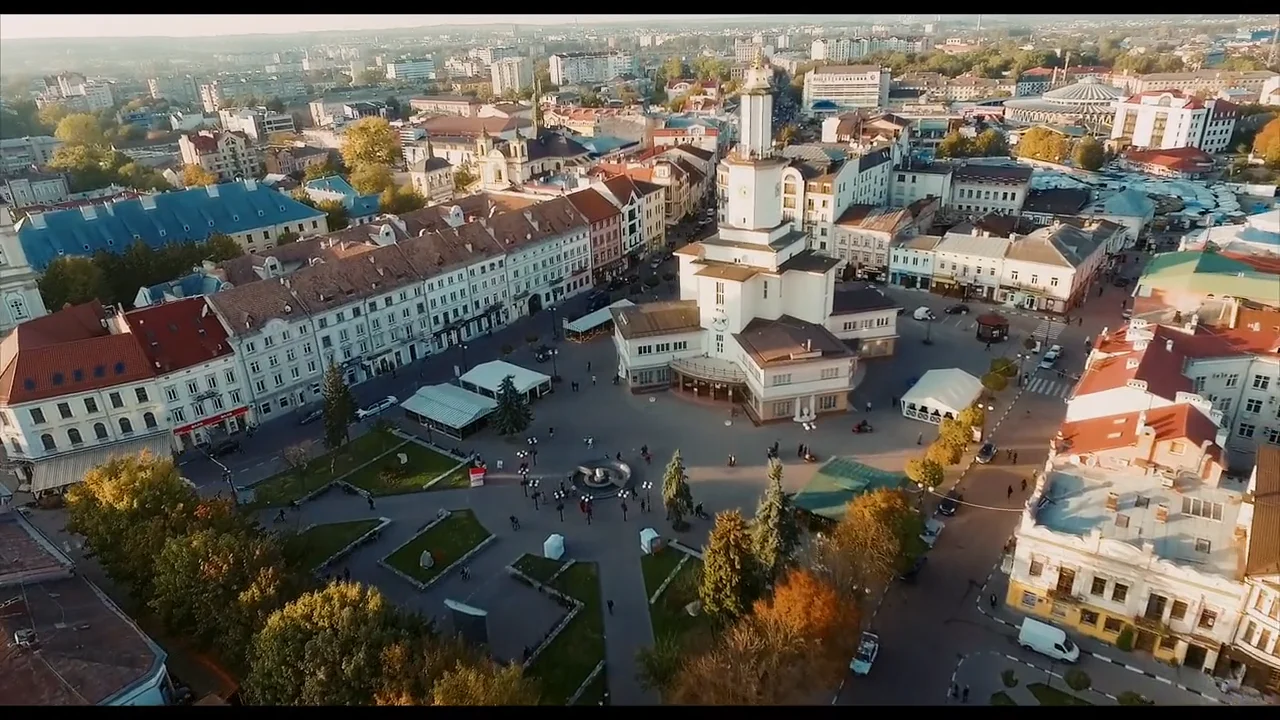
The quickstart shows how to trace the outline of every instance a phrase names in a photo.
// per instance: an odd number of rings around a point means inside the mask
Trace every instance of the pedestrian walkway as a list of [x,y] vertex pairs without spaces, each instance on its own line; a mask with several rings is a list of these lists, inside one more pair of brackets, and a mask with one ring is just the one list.
[[1075,384],[1073,381],[1067,379],[1059,380],[1053,380],[1047,377],[1038,376],[1030,378],[1024,388],[1026,392],[1043,395],[1050,397],[1065,398],[1069,395]]
[[1066,327],[1065,323],[1059,321],[1049,320],[1041,320],[1034,332],[1030,335],[1034,339],[1039,340],[1047,345],[1056,342],[1062,332]]

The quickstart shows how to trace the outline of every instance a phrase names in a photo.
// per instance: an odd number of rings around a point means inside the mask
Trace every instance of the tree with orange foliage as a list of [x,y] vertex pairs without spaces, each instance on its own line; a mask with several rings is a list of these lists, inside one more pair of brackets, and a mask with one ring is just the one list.
[[848,659],[852,653],[859,621],[859,613],[856,607],[842,599],[834,587],[809,569],[796,568],[790,571],[776,587],[771,598],[758,600],[754,607],[754,615],[769,626],[786,627],[810,643],[810,651],[805,657],[808,673],[818,677],[826,677],[835,682],[843,672]]
[[734,623],[712,648],[688,662],[674,683],[670,700],[674,704],[707,705],[777,705],[793,703],[811,693],[820,679],[808,675],[810,665],[805,660],[812,647],[812,642],[803,637],[790,625],[749,615]]
[[899,490],[881,489],[859,496],[849,503],[846,513],[834,530],[811,545],[808,564],[846,599],[863,599],[870,590],[890,581],[904,561],[919,543],[918,537],[923,531],[923,521],[904,492]]

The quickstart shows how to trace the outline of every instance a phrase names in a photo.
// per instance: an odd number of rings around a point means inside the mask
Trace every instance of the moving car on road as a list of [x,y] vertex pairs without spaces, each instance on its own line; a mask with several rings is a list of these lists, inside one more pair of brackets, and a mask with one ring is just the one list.
[[1081,650],[1066,635],[1064,631],[1052,625],[1029,618],[1024,619],[1019,632],[1018,643],[1024,649],[1037,652],[1059,662],[1074,663],[1078,661]]
[[900,580],[909,583],[913,583],[919,574],[925,566],[927,562],[927,555],[920,555],[909,568],[900,575]]
[[241,448],[240,441],[234,438],[227,437],[219,440],[210,445],[207,452],[210,457],[217,458],[225,456],[234,453],[240,452]]
[[919,537],[925,543],[928,548],[933,548],[940,534],[945,527],[945,523],[935,519],[926,519],[924,531]]
[[1039,364],[1039,368],[1044,369],[1051,369],[1059,359],[1062,353],[1062,346],[1054,343],[1045,354]]
[[951,517],[955,515],[962,500],[963,496],[954,489],[949,491],[940,502],[937,508],[937,513],[947,517]]
[[878,635],[868,632],[862,632],[857,652],[850,663],[850,669],[856,675],[868,675],[875,660],[878,655],[879,645]]
[[309,410],[305,409],[300,416],[298,422],[299,425],[306,425],[316,421],[322,418],[324,414],[323,407],[314,407]]
[[936,316],[931,309],[925,306],[919,306],[913,313],[913,318],[918,321],[929,321],[936,320]]
[[997,451],[996,445],[992,442],[988,441],[981,446],[976,456],[975,460],[981,464],[987,464],[992,461]]
[[946,307],[944,311],[946,314],[953,315],[959,314],[964,315],[969,313],[970,307],[962,303],[958,303]]
[[377,415],[395,405],[398,404],[398,399],[393,396],[388,396],[379,400],[368,407],[357,410],[357,420],[363,420]]

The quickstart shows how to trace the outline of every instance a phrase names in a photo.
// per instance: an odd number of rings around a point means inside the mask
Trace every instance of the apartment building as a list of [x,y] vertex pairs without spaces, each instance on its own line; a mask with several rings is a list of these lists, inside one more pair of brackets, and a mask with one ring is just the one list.
[[517,58],[521,56],[520,49],[514,46],[487,46],[485,47],[473,48],[468,51],[468,57],[474,58],[484,65],[488,66],[506,59]]
[[462,117],[476,117],[482,104],[476,98],[464,96],[448,95],[427,95],[410,98],[409,107],[416,113],[426,113],[448,115],[454,115]]
[[[558,197],[517,211],[493,215],[484,222],[504,250],[509,288],[509,300],[514,316],[533,315],[542,309],[586,291],[591,287],[590,269],[591,253],[589,222],[566,197]],[[623,206],[623,230],[625,239],[633,226],[637,231],[630,236],[639,238],[639,197]]]
[[385,64],[386,78],[392,81],[410,83],[419,83],[436,79],[436,71],[434,59],[428,57],[412,59],[403,59]]
[[261,165],[257,151],[247,134],[236,131],[200,131],[196,133],[180,135],[179,147],[184,165],[193,165],[201,167],[217,176],[220,182],[229,182],[258,177],[261,173]]
[[889,283],[910,289],[931,290],[934,272],[934,261],[936,257],[936,248],[944,238],[934,235],[917,235],[890,247],[889,266],[890,275]]
[[783,218],[792,222],[794,228],[809,235],[813,249],[830,254],[834,237],[833,224],[852,205],[883,205],[887,203],[888,172],[891,168],[892,148],[885,146],[864,152],[851,149],[841,157],[820,145],[800,144],[783,148],[781,155],[790,161],[783,171],[781,202]]
[[70,112],[85,112],[92,113],[111,108],[116,104],[110,83],[89,81],[79,74],[73,73],[64,73],[57,76],[54,82],[46,81],[45,91],[36,97],[36,104],[40,109],[55,105],[64,107]]
[[957,211],[979,215],[991,213],[1014,215],[1019,213],[1026,198],[1032,172],[1031,168],[1017,165],[989,165],[963,162],[952,167],[950,196],[944,201],[946,206]]
[[801,111],[810,117],[849,110],[882,108],[887,106],[892,73],[886,69],[873,65],[827,65],[809,71],[805,76],[801,107]]
[[125,315],[125,321],[139,343],[155,374],[152,394],[165,404],[165,426],[173,436],[175,449],[183,450],[208,442],[219,435],[232,434],[245,429],[255,419],[249,408],[250,397],[225,328],[204,297],[174,300],[132,311]]
[[665,189],[658,185],[633,179],[623,173],[592,184],[592,186],[619,208],[621,215],[622,250],[627,268],[634,267],[643,257],[665,247]]
[[43,173],[32,171],[0,178],[0,200],[16,208],[23,208],[35,205],[51,205],[69,200],[70,191],[66,175],[59,173]]
[[[692,145],[678,145],[664,150],[657,148],[637,158],[615,163],[601,162],[589,171],[592,176],[607,177],[618,174],[624,174],[640,183],[656,185],[663,188],[663,220],[668,227],[683,221],[709,202],[712,197],[709,178],[716,157],[714,153]],[[651,240],[659,234],[656,230],[649,233]]]
[[429,140],[426,156],[407,162],[411,186],[431,204],[444,202],[452,198],[455,191],[455,178],[453,168],[447,159],[430,156],[431,150]]
[[1259,447],[1255,465],[1246,493],[1246,502],[1241,511],[1242,521],[1251,524],[1244,571],[1247,592],[1243,615],[1233,644],[1226,654],[1225,675],[1239,679],[1244,685],[1275,694],[1280,693],[1280,446],[1266,445]]
[[833,238],[827,253],[844,261],[861,279],[882,280],[888,277],[890,246],[914,235],[914,220],[910,210],[868,205],[851,205],[834,221]]
[[0,170],[5,174],[21,172],[33,167],[40,168],[47,166],[57,148],[63,143],[52,136],[27,136],[29,137],[0,139]]
[[164,456],[172,449],[166,407],[155,391],[153,366],[122,313],[93,301],[21,323],[0,342],[0,361],[4,366],[0,382],[0,436],[8,457],[18,461],[19,478],[36,495],[56,491],[81,480],[85,468],[104,461],[112,454],[132,454],[145,450]]
[[243,133],[255,144],[264,144],[271,135],[279,133],[295,134],[296,130],[294,118],[290,113],[276,113],[264,107],[252,108],[226,108],[218,111],[221,127],[226,131]]
[[263,154],[265,170],[270,174],[291,175],[295,173],[305,173],[310,167],[324,167],[328,162],[331,156],[328,149],[305,146],[295,146],[281,147],[267,147]]
[[889,205],[895,207],[906,207],[922,199],[937,198],[944,203],[948,203],[952,195],[953,166],[945,163],[923,163],[908,159],[890,170],[891,181],[889,187]]
[[165,99],[179,105],[200,105],[200,94],[198,86],[194,78],[190,75],[170,75],[151,78],[147,80],[148,93],[152,99]]
[[832,305],[832,312],[826,323],[826,327],[834,336],[847,343],[856,343],[858,358],[883,357],[894,354],[897,336],[896,324],[900,307],[877,287],[869,285],[836,291]]
[[1211,154],[1227,150],[1233,135],[1239,111],[1237,106],[1225,100],[1214,99],[1204,100],[1178,90],[1145,91],[1117,103],[1111,134],[1111,139],[1119,145],[1151,149],[1167,149],[1194,147]]
[[549,59],[549,73],[553,84],[562,87],[604,82],[623,74],[637,74],[638,66],[634,55],[626,51],[610,51],[608,52],[577,52],[552,54]]
[[533,69],[531,61],[526,58],[511,57],[495,61],[489,67],[492,80],[492,89],[495,97],[502,97],[509,92],[518,93],[533,85]]
[[589,187],[565,196],[589,223],[592,279],[595,284],[605,283],[622,274],[625,269],[622,236],[622,214],[620,208],[596,189]]
[[1125,230],[1122,226],[1105,221],[1058,222],[1018,238],[1009,245],[999,269],[999,301],[1012,306],[1053,313],[1065,313],[1083,304],[1089,294],[1098,284],[1111,256],[1125,248]]
[[1270,70],[1253,71],[1228,71],[1212,69],[1194,71],[1137,75],[1125,73],[1113,74],[1110,79],[1111,84],[1135,94],[1157,91],[1177,90],[1190,95],[1213,97],[1224,91],[1235,89],[1250,91],[1254,96],[1260,93],[1264,84],[1278,75]]
[[216,113],[220,108],[242,104],[253,98],[296,98],[306,94],[307,86],[296,76],[264,76],[255,75],[243,77],[228,77],[199,85],[200,104],[205,113]]

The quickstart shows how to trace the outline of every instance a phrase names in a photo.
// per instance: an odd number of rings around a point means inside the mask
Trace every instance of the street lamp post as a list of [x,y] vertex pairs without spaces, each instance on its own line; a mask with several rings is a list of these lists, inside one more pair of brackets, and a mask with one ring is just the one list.
[[463,366],[463,373],[465,374],[469,369],[467,359],[467,353],[468,345],[464,342],[461,346]]
[[923,341],[923,345],[932,345],[931,333],[932,321],[931,319],[926,319],[926,337]]
[[531,496],[534,502],[536,512],[539,508],[539,497],[540,497],[538,489],[539,484],[539,479],[535,479],[529,481],[529,486],[533,491]]
[[554,304],[548,307],[551,313],[551,322],[552,336],[553,340],[559,340],[559,332],[557,318],[557,308]]
[[553,373],[552,380],[554,382],[559,380],[558,369],[556,358],[558,354],[558,349],[552,348],[548,350],[552,364]]
[[555,508],[559,515],[560,522],[564,522],[564,500],[568,497],[568,492],[565,490],[556,490],[553,494],[556,504]]
[[651,489],[653,485],[652,481],[647,480],[642,483],[641,488],[645,490],[646,494],[646,503],[651,512],[652,505],[651,494]]

